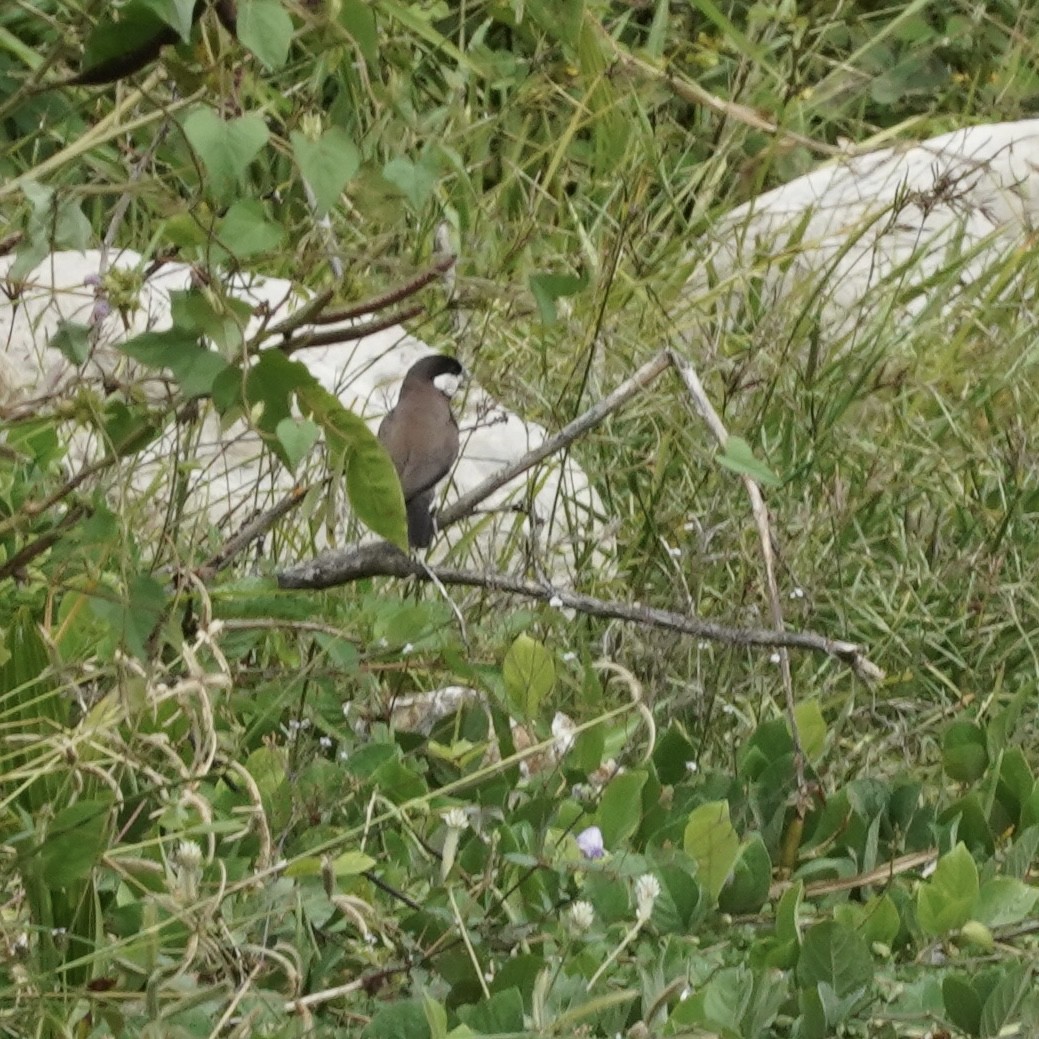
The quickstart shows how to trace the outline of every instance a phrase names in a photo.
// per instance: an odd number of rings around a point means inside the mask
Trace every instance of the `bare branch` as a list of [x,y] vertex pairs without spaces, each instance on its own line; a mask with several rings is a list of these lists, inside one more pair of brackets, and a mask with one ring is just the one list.
[[[771,528],[767,508],[760,487],[752,477],[743,474],[742,479],[748,495],[761,546],[772,623],[777,633],[783,632],[785,627],[774,562]],[[676,351],[670,351],[669,356],[696,409],[721,447],[725,448],[730,435],[720,417],[714,408],[692,364]],[[795,715],[793,685],[787,648],[781,646],[779,650],[781,674],[789,723],[794,745],[794,759],[799,797],[802,813],[807,806],[808,793],[804,770],[805,759]]]
[[453,255],[445,255],[434,260],[430,267],[400,285],[381,294],[347,308],[322,314],[314,320],[314,324],[328,324],[363,317],[378,312],[415,294],[454,266],[457,258]]
[[665,351],[655,356],[612,392],[540,445],[505,467],[439,512],[437,519],[441,529],[453,524],[468,515],[483,501],[502,486],[561,449],[569,445],[635,396],[672,364],[669,354]]
[[197,569],[196,574],[202,582],[210,581],[219,571],[223,569],[242,551],[259,538],[265,535],[277,521],[295,509],[303,500],[311,488],[306,485],[297,485],[280,501],[271,508],[252,519],[230,538],[224,544],[207,562]]
[[823,653],[849,666],[860,678],[876,682],[884,673],[866,658],[858,645],[811,632],[795,632],[733,627],[662,609],[605,600],[497,573],[480,573],[443,567],[429,567],[405,554],[387,541],[355,547],[351,550],[323,553],[316,558],[296,565],[278,574],[279,586],[285,589],[324,589],[376,576],[430,580],[433,576],[445,585],[477,587],[518,596],[593,616],[619,620],[737,646],[764,648],[794,648]]
[[[288,355],[307,348],[355,341],[375,333],[413,319],[424,312],[424,307],[417,305],[392,313],[377,321],[368,321],[346,328],[340,328],[324,333],[308,333],[288,339],[274,347],[282,353]],[[321,324],[319,320],[311,324]]]

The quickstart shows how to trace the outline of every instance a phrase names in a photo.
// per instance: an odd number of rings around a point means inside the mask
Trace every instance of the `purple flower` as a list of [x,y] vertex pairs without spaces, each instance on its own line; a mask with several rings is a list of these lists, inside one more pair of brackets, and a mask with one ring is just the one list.
[[590,826],[576,836],[576,842],[581,853],[586,859],[594,860],[604,857],[604,847],[602,833],[598,826]]

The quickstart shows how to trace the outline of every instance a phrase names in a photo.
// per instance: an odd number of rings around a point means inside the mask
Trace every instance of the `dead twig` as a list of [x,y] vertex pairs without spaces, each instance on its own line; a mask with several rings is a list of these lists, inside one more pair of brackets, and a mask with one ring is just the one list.
[[195,571],[197,577],[203,582],[209,581],[232,561],[238,554],[267,533],[277,521],[295,509],[304,499],[311,487],[307,485],[297,485],[280,501],[271,508],[250,520],[238,531],[205,563]]
[[883,674],[864,654],[858,645],[811,632],[733,627],[666,610],[601,599],[497,573],[481,573],[444,567],[431,567],[406,555],[388,542],[379,542],[345,551],[328,552],[278,573],[279,586],[285,589],[324,589],[376,576],[430,580],[432,575],[443,584],[474,587],[515,595],[593,616],[619,620],[737,646],[761,648],[795,648],[824,653],[850,667],[860,678],[874,682]]
[[638,394],[672,364],[669,354],[665,350],[645,364],[613,391],[541,444],[481,483],[438,513],[438,526],[443,529],[467,516],[483,501],[501,487],[576,440]]
[[444,255],[434,260],[430,267],[398,286],[383,293],[346,308],[321,314],[313,320],[315,324],[329,324],[341,321],[352,320],[379,312],[414,295],[453,267],[456,261],[455,255]]
[[[776,577],[769,517],[761,490],[752,478],[743,476],[762,549],[770,609],[774,630],[764,639],[741,642],[743,629],[715,626],[677,614],[640,607],[626,607],[497,575],[475,575],[460,571],[429,570],[423,573],[388,543],[327,552],[314,560],[292,567],[279,575],[279,582],[285,588],[324,588],[372,576],[418,576],[450,583],[474,584],[538,599],[559,600],[562,605],[590,614],[644,623],[736,644],[766,645],[778,650],[787,711],[794,741],[799,798],[807,800],[803,753],[794,716],[793,685],[786,649],[807,644],[787,640]],[[437,520],[441,530],[469,515],[490,495],[518,476],[570,444],[640,392],[668,368],[675,368],[693,405],[719,444],[724,448],[730,436],[690,362],[672,350],[662,350],[608,395],[543,443],[468,492],[440,512]],[[822,650],[849,664],[860,677],[872,682],[881,678],[884,672],[865,657],[857,646],[810,633],[811,648]]]
[[[324,333],[309,333],[288,339],[274,347],[283,354],[290,355],[300,350],[315,347],[356,341],[370,335],[413,319],[422,314],[425,308],[419,304],[394,312],[382,319],[364,322],[345,328],[340,328]],[[312,324],[321,324],[319,320]]]
[[[784,621],[774,562],[771,528],[766,504],[759,486],[750,476],[744,475],[742,479],[748,495],[760,542],[772,623],[777,632],[784,631]],[[669,357],[684,385],[695,408],[722,449],[726,447],[730,435],[712,404],[693,366],[685,357],[674,351],[669,351]],[[799,801],[799,811],[802,817],[808,806],[808,794],[804,768],[805,759],[795,715],[793,687],[788,654],[784,647],[778,646],[779,660],[785,697],[785,702],[794,748],[794,759]]]

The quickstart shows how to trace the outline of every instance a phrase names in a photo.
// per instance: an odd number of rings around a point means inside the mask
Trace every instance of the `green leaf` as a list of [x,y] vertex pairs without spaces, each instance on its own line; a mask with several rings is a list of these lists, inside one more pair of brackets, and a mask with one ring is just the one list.
[[238,0],[237,35],[241,43],[254,54],[267,69],[272,71],[281,68],[285,63],[291,43],[293,30],[292,20],[278,0]]
[[817,762],[825,750],[827,726],[818,700],[812,699],[803,701],[794,706],[794,715],[802,748],[809,761]]
[[431,1039],[446,1039],[448,1032],[448,1020],[446,1008],[427,993],[423,992],[422,1001]]
[[1039,899],[1039,889],[1026,884],[1020,880],[1009,876],[998,876],[985,881],[980,887],[975,913],[976,918],[990,927],[1002,927],[1018,923],[1030,916],[1034,907]]
[[799,921],[799,913],[804,893],[804,883],[797,879],[781,896],[776,909],[776,936],[783,941],[793,941],[799,944],[801,940],[801,931]]
[[112,400],[106,405],[104,413],[104,437],[111,450],[119,457],[129,456],[138,452],[154,439],[162,427],[164,416],[157,416],[140,407],[129,408],[122,401]]
[[223,120],[210,108],[198,108],[188,114],[183,123],[185,135],[204,165],[209,176],[207,184],[215,198],[220,201],[229,201],[238,187],[247,168],[267,143],[269,135],[265,122],[259,114],[253,113],[229,120]]
[[604,790],[596,816],[597,822],[602,832],[604,845],[614,853],[636,832],[642,817],[641,794],[648,775],[641,770],[617,774],[609,783]]
[[1033,990],[1033,966],[1010,962],[1005,965],[1003,975],[984,1003],[980,1023],[980,1034],[985,1037],[999,1037],[1006,1026],[1011,1024],[1023,999]]
[[979,892],[979,883],[977,867],[965,845],[961,842],[952,851],[941,857],[931,879],[921,884],[917,893],[917,919],[922,929],[929,934],[937,936],[962,927],[974,914]]
[[61,889],[88,876],[106,848],[111,805],[105,801],[83,800],[61,809],[47,827],[47,836],[35,855],[45,884],[52,889]]
[[722,466],[739,475],[749,477],[762,486],[775,487],[780,486],[782,481],[762,462],[756,458],[749,443],[740,436],[730,435],[727,440],[724,451],[717,456],[718,461]]
[[82,250],[89,246],[93,235],[92,227],[80,208],[80,203],[75,198],[63,197],[50,188],[31,180],[22,183],[22,190],[32,207],[27,228],[27,239],[18,250],[18,257],[8,273],[9,278],[16,280],[24,277],[53,250],[64,248]]
[[555,666],[552,656],[541,642],[524,633],[517,637],[507,652],[503,664],[503,677],[510,704],[515,712],[524,720],[536,719],[542,701],[555,685]]
[[523,1008],[522,996],[517,988],[511,988],[497,993],[475,1005],[458,1007],[458,1016],[461,1021],[471,1027],[476,1033],[488,1036],[512,1034],[519,1034],[524,1031]]
[[816,986],[823,983],[829,986],[838,998],[849,996],[869,986],[874,976],[873,962],[865,939],[855,931],[834,921],[825,921],[811,927],[805,934],[797,967],[797,980],[803,986]]
[[684,729],[676,722],[672,722],[658,738],[653,753],[653,762],[661,783],[676,785],[690,777],[689,764],[697,761],[697,754]]
[[284,418],[276,426],[276,434],[283,449],[288,468],[294,472],[300,462],[310,451],[320,438],[320,428],[313,422],[307,419]]
[[48,345],[59,350],[69,361],[78,366],[84,363],[90,355],[90,330],[88,326],[73,321],[61,320]]
[[556,300],[574,295],[583,290],[588,284],[588,276],[582,276],[546,273],[531,275],[529,281],[531,291],[534,296],[542,321],[546,324],[553,324],[558,319]]
[[871,897],[864,906],[861,927],[862,933],[868,942],[878,942],[890,947],[899,933],[901,926],[901,918],[895,903],[888,894]]
[[144,0],[146,7],[150,8],[162,22],[174,29],[183,42],[187,42],[190,37],[193,21],[195,0]]
[[361,1039],[430,1039],[430,1029],[422,1001],[418,999],[411,999],[380,1004],[368,1023],[360,1033]]
[[417,164],[403,157],[399,157],[388,162],[384,167],[382,173],[384,178],[398,190],[408,201],[416,213],[421,211],[431,196],[439,175],[437,170],[422,162]]
[[967,783],[976,782],[985,772],[989,760],[985,735],[982,729],[974,723],[967,721],[958,721],[951,724],[946,731],[943,740],[942,762],[944,771],[956,782]]
[[246,770],[252,777],[263,798],[269,799],[286,780],[286,755],[281,749],[272,747],[261,747],[251,753],[245,763]]
[[702,894],[700,886],[690,872],[676,865],[659,867],[657,873],[661,886],[661,894],[657,900],[653,912],[653,923],[658,930],[665,933],[688,934],[690,926],[698,916]]
[[188,397],[205,396],[211,393],[216,379],[231,367],[218,354],[201,346],[194,334],[176,328],[161,332],[146,332],[116,346],[119,350],[135,360],[152,367],[168,369]]
[[128,582],[125,595],[104,597],[97,595],[91,597],[90,603],[93,613],[109,625],[119,642],[140,659],[148,658],[147,641],[161,620],[167,604],[167,593],[162,584],[149,574],[138,574]]
[[684,831],[684,848],[698,863],[698,878],[710,894],[712,901],[716,901],[734,866],[739,853],[739,838],[730,821],[728,801],[717,801],[699,805],[690,815]]
[[346,457],[346,487],[351,506],[361,521],[377,534],[406,551],[408,545],[405,506],[398,476],[391,459],[363,419],[344,408],[338,399],[314,382],[297,391],[301,409],[310,412],[313,419],[323,427],[331,450]]
[[[176,36],[170,36],[168,26],[180,34],[180,26],[173,23],[180,20],[173,4],[155,0],[131,0],[118,8],[108,4],[104,16],[98,20],[86,39],[80,72],[87,74],[98,71],[109,65],[115,70],[123,63],[127,55],[139,52],[147,54],[151,44],[155,44],[153,54],[157,54],[163,42],[175,42]],[[115,12],[119,17],[112,17]]]
[[719,894],[718,905],[723,912],[738,914],[755,913],[764,905],[768,897],[771,881],[772,863],[763,839],[755,833],[743,845],[730,878]]
[[[244,330],[252,315],[252,309],[248,302],[225,295],[219,295],[198,288],[170,292],[171,313],[174,329],[209,339],[226,355],[237,354],[244,341]],[[236,367],[234,373],[237,379],[241,375]]]
[[798,1026],[795,1033],[798,1039],[828,1039],[834,1033],[828,1029],[826,1012],[817,987],[801,987],[798,992],[798,1006],[802,1014],[797,1022]]
[[379,766],[372,775],[372,782],[378,788],[395,804],[401,804],[409,800],[420,798],[427,794],[426,785],[418,774],[398,760],[391,759]]
[[350,851],[344,853],[336,858],[333,863],[333,871],[336,877],[352,876],[361,874],[377,865],[377,861],[364,853],[356,851]]
[[345,131],[337,127],[332,127],[323,134],[319,140],[313,141],[297,131],[291,134],[291,140],[297,164],[315,196],[317,216],[323,216],[336,206],[343,189],[360,167],[361,157],[356,145]]
[[377,65],[379,60],[378,33],[375,13],[372,7],[363,0],[340,0],[339,15],[340,22],[356,43],[368,65]]
[[1002,871],[1004,875],[1024,879],[1028,874],[1032,863],[1039,852],[1039,826],[1033,825],[1020,832],[1011,847],[1006,851],[1003,862]]
[[981,999],[975,991],[969,981],[957,975],[949,974],[942,981],[942,994],[945,1012],[950,1022],[959,1029],[973,1036],[980,1036],[982,1007]]
[[217,224],[216,238],[229,255],[238,258],[246,258],[261,253],[272,252],[282,244],[284,233],[282,225],[268,220],[262,204],[255,199],[241,199],[233,203]]

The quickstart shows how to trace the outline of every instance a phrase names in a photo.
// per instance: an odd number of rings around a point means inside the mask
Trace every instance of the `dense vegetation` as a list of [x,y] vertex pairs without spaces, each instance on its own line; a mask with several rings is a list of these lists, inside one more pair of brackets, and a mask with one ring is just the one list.
[[[0,488],[0,1033],[11,1036],[654,1035],[792,1036],[1037,1035],[1035,907],[1039,814],[1036,743],[1039,523],[1034,437],[1039,411],[1034,328],[997,303],[931,311],[908,333],[893,319],[864,352],[828,349],[806,333],[801,310],[727,309],[682,294],[718,218],[740,202],[812,168],[843,146],[916,139],[972,123],[1027,117],[1039,98],[1039,12],[1029,4],[535,0],[450,2],[241,0],[233,26],[189,0],[30,1],[0,7],[0,239],[25,271],[51,250],[111,245],[185,259],[213,278],[236,266],[282,275],[351,303],[400,284],[428,265],[443,221],[459,256],[454,286],[431,285],[412,331],[463,356],[484,386],[521,414],[558,429],[666,346],[690,356],[728,427],[754,448],[742,470],[779,477],[768,493],[787,623],[860,644],[888,677],[868,685],[830,656],[791,653],[797,743],[771,652],[612,622],[481,591],[450,591],[459,614],[434,590],[378,578],[322,594],[278,591],[278,549],[234,570],[198,575],[224,539],[155,541],[95,483],[71,480],[64,446],[73,423],[103,430],[125,457],[186,404],[74,398],[4,420]],[[668,374],[574,446],[613,522],[613,565],[582,572],[580,591],[753,628],[769,615],[762,557],[743,487]],[[460,684],[482,694],[420,735],[390,723],[395,697]],[[557,710],[578,726],[570,754],[540,770],[508,719],[547,742]],[[213,290],[199,328],[239,321]]]

